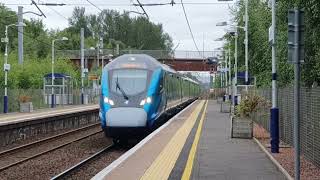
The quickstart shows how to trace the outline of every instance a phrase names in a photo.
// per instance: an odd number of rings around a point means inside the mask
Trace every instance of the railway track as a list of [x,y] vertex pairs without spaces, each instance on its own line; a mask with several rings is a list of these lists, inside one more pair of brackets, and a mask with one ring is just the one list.
[[[0,152],[0,159],[1,157],[0,166],[0,172],[9,168],[20,164],[27,161],[35,158],[73,143],[89,137],[102,132],[102,131],[99,127],[100,123],[96,123],[91,125],[80,128],[73,130],[60,134],[46,138],[30,143],[13,148]],[[89,132],[82,135],[83,132]]]
[[115,147],[115,145],[113,144],[110,145],[102,149],[96,153],[87,158],[83,160],[77,164],[73,166],[59,174],[51,178],[51,180],[54,180],[61,179],[72,174],[74,172],[79,170],[85,165],[93,161],[99,156],[109,151]]

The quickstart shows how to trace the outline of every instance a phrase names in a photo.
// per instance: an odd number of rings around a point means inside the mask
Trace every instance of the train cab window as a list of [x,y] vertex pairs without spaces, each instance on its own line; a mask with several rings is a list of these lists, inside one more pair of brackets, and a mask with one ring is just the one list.
[[[123,69],[119,70],[115,70],[111,72],[112,76],[110,84],[111,90],[113,92],[118,93],[116,94],[121,94],[120,88],[128,95],[135,95],[137,94],[145,91],[147,86],[147,73],[149,73],[145,70],[139,69]],[[117,86],[118,83],[118,88]]]

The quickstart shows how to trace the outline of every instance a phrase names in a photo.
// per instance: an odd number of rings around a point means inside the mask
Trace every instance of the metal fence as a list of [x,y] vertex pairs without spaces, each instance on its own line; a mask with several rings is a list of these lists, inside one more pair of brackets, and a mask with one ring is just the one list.
[[[301,100],[300,109],[301,107],[300,122],[300,135],[301,149],[304,156],[320,168],[320,87],[316,87],[310,88],[302,87],[300,96]],[[294,98],[294,94],[293,87],[286,87],[278,90],[279,123],[280,135],[280,139],[284,142],[288,144],[293,145],[293,126]],[[263,126],[266,130],[270,130],[269,123],[270,125],[270,109],[265,109],[258,112],[254,113],[253,118],[257,123]],[[254,92],[263,97],[271,102],[271,89],[261,89]]]
[[[19,97],[24,96],[30,97],[30,102],[32,102],[33,108],[35,110],[39,109],[50,108],[51,96],[51,94],[46,94],[43,89],[9,89],[8,92],[8,105],[9,113],[12,112],[19,112],[20,110],[20,104]],[[84,103],[87,104],[97,104],[99,101],[100,93],[100,89],[85,89],[84,92]],[[72,105],[81,105],[81,89],[73,89],[69,96],[71,100],[67,104],[61,103],[55,106],[60,107]],[[4,90],[0,88],[0,114],[3,113],[3,104],[4,106],[3,100]],[[63,102],[63,100],[58,98],[63,98],[63,96],[59,96],[57,93],[56,98],[56,102]]]

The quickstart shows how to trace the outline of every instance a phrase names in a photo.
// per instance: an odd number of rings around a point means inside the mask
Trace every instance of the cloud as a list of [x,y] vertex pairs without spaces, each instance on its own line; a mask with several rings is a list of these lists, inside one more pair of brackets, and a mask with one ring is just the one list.
[[[221,47],[223,43],[212,41],[215,39],[222,37],[224,34],[223,27],[217,27],[215,26],[217,22],[229,20],[230,18],[229,10],[227,4],[207,4],[201,5],[187,4],[191,2],[195,3],[199,1],[195,0],[185,1],[185,8],[198,46],[202,51],[204,38],[204,49],[207,51],[215,49],[213,48]],[[178,50],[196,50],[189,32],[185,18],[180,3],[173,6],[167,6],[145,7],[145,9],[149,16],[151,21],[163,24],[164,29],[173,39],[175,44],[180,43]],[[41,18],[48,29],[62,29],[68,27],[68,22],[66,18],[71,17],[74,6],[70,6],[52,7],[39,6],[44,12],[48,18]],[[93,2],[102,9],[115,9],[120,11],[127,10],[142,11],[137,7],[130,6],[130,0],[94,0]],[[86,12],[87,14],[100,12],[99,10],[92,6],[84,0],[63,1],[59,0],[54,1],[50,0],[44,2],[51,2],[72,4],[80,6],[82,5],[86,7]],[[29,5],[31,0],[20,0],[19,3],[24,4],[24,11],[32,11],[37,12],[36,7]],[[139,0],[143,3],[165,3],[170,2],[170,0]],[[39,18],[39,17],[29,14],[25,14],[24,18]],[[201,3],[207,3],[218,2],[212,0],[201,0]],[[18,9],[17,5],[10,5],[9,8],[16,11]],[[176,4],[181,2],[176,0]],[[9,2],[5,2],[5,4],[9,4]]]

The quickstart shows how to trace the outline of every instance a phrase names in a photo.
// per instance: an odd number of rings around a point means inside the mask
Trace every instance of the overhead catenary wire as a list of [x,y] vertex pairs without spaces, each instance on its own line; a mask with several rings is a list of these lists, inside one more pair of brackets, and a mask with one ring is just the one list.
[[140,8],[143,10],[144,14],[145,16],[146,14],[146,16],[149,20],[149,17],[142,5],[139,0],[137,0],[138,3]]
[[69,20],[69,19],[54,9],[55,8],[47,7],[50,9],[61,17],[67,20]]
[[[136,12],[139,12],[137,13],[143,15],[143,13],[140,13],[138,7],[136,6],[134,6],[136,10]],[[131,4],[133,4],[133,0],[130,0]]]
[[46,17],[42,10],[38,7],[37,3],[33,0],[31,0],[31,5],[35,5],[36,7],[42,15],[43,16],[46,18]]
[[102,12],[103,10],[89,0],[86,0],[86,1],[96,8]]
[[197,45],[192,31],[190,23],[187,16],[185,8],[183,2],[183,0],[181,0],[181,4],[183,9],[184,14],[188,27],[189,31],[193,41],[194,45],[195,46],[197,51],[198,51],[198,52],[201,57],[201,53],[198,47],[198,45]]
[[[184,2],[184,5],[221,5],[231,4],[235,2],[229,1],[231,2]],[[94,5],[99,6],[135,6],[139,4],[135,4],[117,3],[97,3]],[[151,6],[168,5],[172,5],[172,2],[168,3],[148,3],[140,4],[143,6]],[[84,3],[63,3],[63,6],[91,6],[91,5]],[[21,3],[4,3],[4,5],[23,5],[27,6],[31,4]],[[178,5],[182,3],[176,2],[178,3],[173,3]],[[45,4],[38,4],[38,6],[43,5],[47,5]]]
[[51,3],[45,3],[41,1],[40,0],[38,5],[43,5],[50,9],[50,10],[54,12],[61,17],[67,20],[69,19],[57,11],[53,8],[50,7],[50,5],[46,5]]

